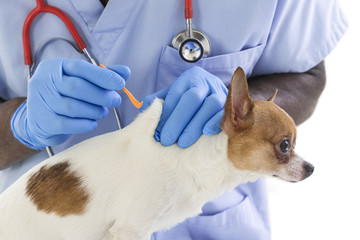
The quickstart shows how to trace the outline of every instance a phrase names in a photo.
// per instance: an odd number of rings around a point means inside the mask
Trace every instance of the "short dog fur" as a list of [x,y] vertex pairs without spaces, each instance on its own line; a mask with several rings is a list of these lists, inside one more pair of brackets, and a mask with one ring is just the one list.
[[162,112],[162,101],[158,99],[130,125],[124,129],[89,139],[51,158],[32,168],[0,196],[0,240],[75,240],[99,240],[103,239],[140,240],[149,239],[152,232],[169,227],[199,213],[205,203],[240,184],[265,176],[273,176],[293,182],[302,180],[313,173],[313,166],[300,158],[294,151],[296,136],[296,130],[294,122],[289,115],[272,102],[276,94],[267,101],[254,101],[249,97],[246,77],[242,69],[238,68],[234,74],[225,106],[225,111],[222,123],[222,132],[212,136],[203,136],[191,147],[182,150],[175,144],[166,148],[154,140],[154,132]]

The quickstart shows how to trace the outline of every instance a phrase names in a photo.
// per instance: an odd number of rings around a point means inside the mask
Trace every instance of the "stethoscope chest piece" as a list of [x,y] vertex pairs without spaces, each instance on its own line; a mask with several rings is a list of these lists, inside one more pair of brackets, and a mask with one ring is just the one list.
[[208,38],[204,34],[199,31],[192,29],[192,19],[193,13],[192,8],[192,4],[191,0],[185,0],[185,10],[186,30],[181,32],[173,38],[172,43],[173,47],[179,50],[179,54],[181,58],[185,61],[190,63],[194,63],[198,61],[203,57],[207,57],[210,53],[210,42]]
[[188,31],[186,30],[182,32],[181,32],[173,38],[172,45],[175,48],[179,50],[179,54],[182,59],[187,62],[193,63],[198,61],[203,57],[207,57],[210,53],[210,43],[208,39],[204,34],[199,31],[195,30],[192,30],[193,37],[191,39],[188,35]]

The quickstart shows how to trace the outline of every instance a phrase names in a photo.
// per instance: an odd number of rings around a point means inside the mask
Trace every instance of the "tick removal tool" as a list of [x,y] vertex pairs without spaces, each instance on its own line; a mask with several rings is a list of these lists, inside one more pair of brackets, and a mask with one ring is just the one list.
[[[130,100],[133,105],[137,108],[140,109],[142,107],[143,103],[143,101],[139,102],[131,93],[129,90],[124,87],[122,90],[124,91]],[[107,68],[102,64],[98,65],[103,68]]]
[[[57,8],[44,3],[44,0],[36,0],[36,6],[28,15],[24,22],[22,36],[24,52],[24,62],[28,69],[28,80],[30,80],[32,73],[33,59],[32,59],[30,43],[29,37],[30,27],[35,17],[42,13],[49,13],[55,15],[61,19],[68,29],[75,41],[77,46],[90,61],[93,65],[98,65],[94,59],[90,54],[86,48],[86,45],[83,39],[82,39],[71,21],[64,12]],[[124,87],[122,90],[126,93],[130,100],[138,110],[142,106],[142,102],[137,101],[129,91]],[[114,112],[119,129],[121,129],[120,119],[117,112],[114,107]],[[52,150],[49,146],[45,148],[47,152],[50,157],[54,155]],[[102,65],[99,66],[106,68],[106,67]],[[77,50],[75,46],[73,47]]]

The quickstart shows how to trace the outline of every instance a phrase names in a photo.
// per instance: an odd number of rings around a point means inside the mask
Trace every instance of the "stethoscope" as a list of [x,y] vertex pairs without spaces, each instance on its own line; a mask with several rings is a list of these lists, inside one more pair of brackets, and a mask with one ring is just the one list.
[[[29,33],[31,24],[35,17],[42,13],[50,13],[55,15],[63,21],[74,39],[78,49],[70,42],[76,50],[80,49],[83,54],[87,57],[92,64],[98,65],[87,49],[85,42],[80,36],[71,21],[64,12],[57,8],[44,3],[44,0],[36,0],[37,5],[28,15],[24,23],[22,35],[24,52],[24,62],[28,69],[28,80],[31,80],[33,63],[29,38]],[[179,49],[180,56],[184,61],[193,63],[199,61],[204,56],[208,56],[210,52],[210,45],[209,41],[205,35],[199,31],[192,29],[192,5],[191,0],[185,0],[185,17],[187,26],[187,30],[180,33],[173,39],[172,44],[175,48]],[[125,87],[123,90],[128,96],[135,107],[139,108],[142,106],[142,102],[137,101]],[[121,129],[120,119],[115,108],[114,107],[114,112],[119,129]],[[53,156],[54,154],[51,148],[47,147],[46,149],[49,156]],[[104,67],[101,63],[100,66]]]
[[192,29],[192,19],[193,15],[192,6],[192,0],[185,0],[185,10],[186,30],[181,32],[173,38],[172,42],[172,46],[177,49],[178,49],[180,57],[185,61],[190,63],[194,63],[198,61],[203,57],[207,57],[210,53],[210,42],[206,36],[206,35],[201,32],[197,30]]

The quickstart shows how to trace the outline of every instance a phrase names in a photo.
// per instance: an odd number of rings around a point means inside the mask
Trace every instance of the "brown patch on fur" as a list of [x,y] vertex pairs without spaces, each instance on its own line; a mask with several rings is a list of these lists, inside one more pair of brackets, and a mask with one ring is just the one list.
[[62,217],[71,214],[80,215],[84,213],[87,204],[89,200],[89,194],[83,186],[80,177],[79,178],[73,170],[72,172],[68,161],[64,161],[51,166],[45,165],[40,168],[40,170],[35,173],[29,178],[26,189],[26,194],[37,207],[37,209],[48,213],[52,212]]

